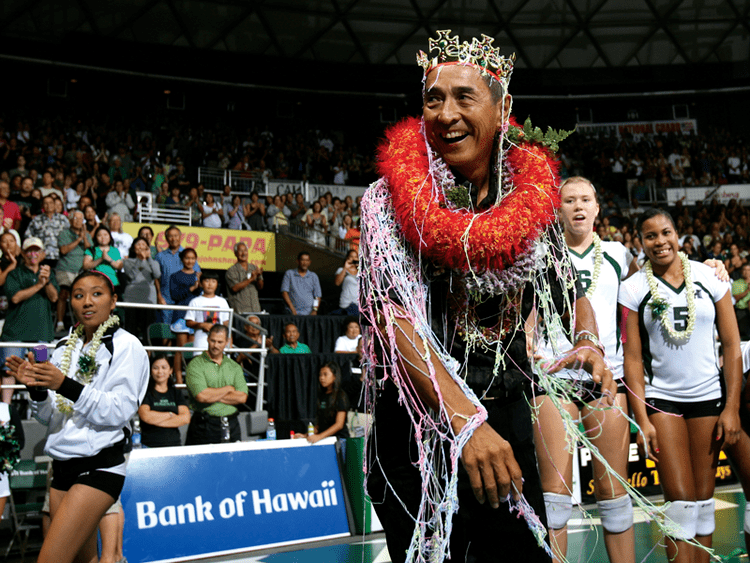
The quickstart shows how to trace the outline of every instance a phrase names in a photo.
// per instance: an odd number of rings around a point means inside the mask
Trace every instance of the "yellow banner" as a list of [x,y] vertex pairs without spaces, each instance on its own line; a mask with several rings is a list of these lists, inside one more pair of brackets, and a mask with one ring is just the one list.
[[[221,269],[226,270],[237,262],[234,252],[234,245],[239,242],[243,242],[248,246],[249,254],[248,259],[249,263],[262,267],[264,271],[276,272],[275,249],[275,233],[248,231],[240,231],[225,229],[215,229],[178,225],[182,234],[181,245],[185,248],[194,248],[198,255],[198,261],[202,269]],[[169,226],[162,224],[123,223],[123,230],[135,238],[140,228],[147,225],[155,232],[155,245],[160,252],[168,247],[165,237],[165,230]]]

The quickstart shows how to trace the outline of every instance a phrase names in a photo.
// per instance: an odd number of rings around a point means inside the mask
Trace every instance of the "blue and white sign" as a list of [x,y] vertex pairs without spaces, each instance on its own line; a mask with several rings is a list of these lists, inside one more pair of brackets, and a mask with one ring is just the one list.
[[305,440],[292,440],[136,450],[132,452],[121,497],[125,512],[124,551],[130,562],[178,561],[203,556],[233,553],[282,545],[348,536],[350,532],[335,449],[335,437],[311,446]]

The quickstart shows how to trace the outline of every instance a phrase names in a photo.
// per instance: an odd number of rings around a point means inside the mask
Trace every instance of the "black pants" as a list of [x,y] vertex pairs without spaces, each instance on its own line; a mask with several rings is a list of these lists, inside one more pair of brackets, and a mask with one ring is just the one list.
[[222,417],[215,417],[197,412],[192,416],[189,426],[186,439],[186,445],[197,445],[241,441],[241,432],[238,420],[238,412],[228,417],[227,416],[230,436],[228,441],[223,439],[223,432]]
[[[452,562],[550,562],[550,557],[538,545],[525,520],[510,512],[508,503],[502,503],[498,509],[491,508],[488,502],[481,504],[474,497],[466,471],[460,466],[458,487],[459,509],[453,520],[450,548]],[[389,553],[394,563],[403,562],[413,534],[415,524],[411,515],[416,515],[421,499],[421,480],[419,470],[412,465],[408,455],[402,464],[396,464],[384,459],[381,466],[376,459],[371,460],[372,470],[368,478],[368,490],[373,500],[374,507],[385,530]],[[483,402],[488,411],[488,422],[503,438],[509,441],[524,478],[523,493],[546,528],[546,516],[540,478],[537,469],[530,409],[524,398],[508,404],[492,401]],[[376,443],[373,455],[393,451],[388,448],[378,448]],[[376,411],[375,428],[379,424]]]

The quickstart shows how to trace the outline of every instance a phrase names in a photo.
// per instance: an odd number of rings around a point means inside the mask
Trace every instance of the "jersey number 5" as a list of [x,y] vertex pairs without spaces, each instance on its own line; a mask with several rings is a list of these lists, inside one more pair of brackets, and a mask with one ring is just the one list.
[[675,331],[685,331],[687,327],[688,316],[689,316],[687,307],[674,307],[674,327]]

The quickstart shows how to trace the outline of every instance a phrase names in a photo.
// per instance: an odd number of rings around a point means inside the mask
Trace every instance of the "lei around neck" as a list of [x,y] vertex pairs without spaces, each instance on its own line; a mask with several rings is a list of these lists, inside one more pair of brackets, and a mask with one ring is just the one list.
[[[503,175],[504,190],[509,192],[500,203],[480,212],[451,204],[445,194],[455,188],[455,178],[441,158],[434,156],[431,167],[422,119],[410,118],[390,128],[386,133],[387,141],[379,147],[379,171],[387,180],[397,218],[406,239],[416,250],[440,267],[465,272],[502,271],[529,250],[542,231],[555,222],[555,212],[559,205],[559,191],[557,187],[557,173],[559,166],[548,149],[541,144],[523,140],[512,144],[505,154]],[[511,120],[511,127],[520,132],[516,122]]]

